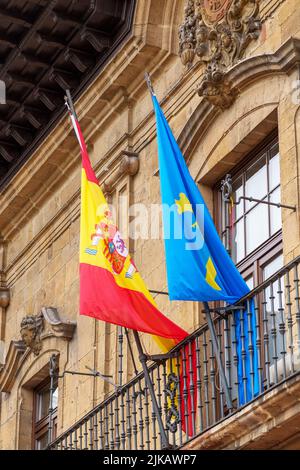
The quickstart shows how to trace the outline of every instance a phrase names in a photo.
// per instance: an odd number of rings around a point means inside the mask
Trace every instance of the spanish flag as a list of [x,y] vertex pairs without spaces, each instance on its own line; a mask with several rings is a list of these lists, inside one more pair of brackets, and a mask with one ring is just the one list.
[[82,133],[76,116],[70,113],[73,126],[80,145],[82,158],[81,195],[80,255],[80,314],[85,315],[128,328],[154,335],[162,350],[168,351],[187,336],[187,332],[182,329],[162,314],[158,309],[131,257],[119,231],[112,218],[112,214],[107,203],[91,165]]

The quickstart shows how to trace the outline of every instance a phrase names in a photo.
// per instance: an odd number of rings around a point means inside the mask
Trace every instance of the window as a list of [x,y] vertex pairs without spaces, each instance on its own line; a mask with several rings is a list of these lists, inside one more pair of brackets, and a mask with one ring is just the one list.
[[[49,378],[34,390],[34,421],[33,425],[34,445],[34,449],[39,450],[46,449],[48,442],[48,435],[50,420],[49,407],[50,409],[50,380]],[[56,436],[57,426],[57,416],[58,394],[58,386],[57,382],[54,382],[54,389],[52,392],[52,430],[53,428],[52,434],[53,440]]]
[[218,196],[220,211],[219,226],[223,241],[244,278],[251,289],[266,279],[266,275],[269,271],[266,267],[270,261],[276,260],[278,270],[282,265],[282,255],[281,208],[253,201],[249,201],[241,198],[246,197],[276,203],[280,203],[280,159],[278,141],[277,137],[273,139],[254,152],[241,167],[232,172],[233,201],[239,204],[230,205],[222,201],[220,191]]

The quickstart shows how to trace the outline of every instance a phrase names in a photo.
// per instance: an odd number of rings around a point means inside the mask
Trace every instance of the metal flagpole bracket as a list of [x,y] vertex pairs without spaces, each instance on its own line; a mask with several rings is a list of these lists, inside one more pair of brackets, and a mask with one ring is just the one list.
[[222,198],[225,203],[235,205],[239,205],[242,200],[264,204],[271,206],[274,206],[278,208],[284,208],[289,209],[295,212],[296,210],[296,206],[294,206],[268,201],[267,200],[254,198],[250,196],[240,196],[237,201],[233,201],[233,195],[232,178],[230,174],[227,174],[225,178],[221,183],[221,188]]
[[97,377],[98,377],[109,383],[117,390],[121,387],[120,386],[115,384],[112,380],[110,380],[114,377],[111,375],[103,374],[93,369],[88,366],[84,366],[91,372],[83,372],[68,370],[64,371],[62,374],[58,374],[57,370],[56,357],[55,355],[52,355],[50,359],[50,378],[56,379],[63,378],[66,374],[73,375]]
[[147,85],[147,86],[149,90],[152,95],[156,96],[153,88],[150,76],[148,72],[145,72],[145,78]]

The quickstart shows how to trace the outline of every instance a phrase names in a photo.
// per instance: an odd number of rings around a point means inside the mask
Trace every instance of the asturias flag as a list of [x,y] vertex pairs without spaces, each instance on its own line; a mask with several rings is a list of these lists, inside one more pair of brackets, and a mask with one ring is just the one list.
[[163,220],[169,296],[171,300],[181,300],[204,301],[222,300],[232,304],[250,291],[225,249],[219,237],[211,217],[200,192],[189,171],[183,156],[159,105],[155,95],[152,96],[156,116],[161,194],[163,206]]
[[154,335],[161,348],[166,351],[185,338],[189,334],[166,317],[158,310],[135,265],[129,254],[119,231],[112,219],[112,215],[91,165],[82,133],[76,117],[71,113],[72,123],[81,147],[82,161],[81,205],[80,248],[80,314],[90,316],[111,323]]

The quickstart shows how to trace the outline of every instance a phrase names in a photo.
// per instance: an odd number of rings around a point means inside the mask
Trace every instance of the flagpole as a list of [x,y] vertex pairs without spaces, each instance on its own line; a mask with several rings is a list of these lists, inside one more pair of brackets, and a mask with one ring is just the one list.
[[161,436],[162,448],[164,450],[171,448],[166,433],[163,423],[160,411],[158,406],[157,399],[155,394],[154,389],[147,366],[147,357],[143,351],[143,350],[139,335],[137,331],[133,329],[133,332],[135,339],[139,355],[139,359],[142,365],[146,383],[149,390],[152,402],[154,412],[156,416],[158,423]]
[[228,384],[224,369],[222,362],[220,351],[218,344],[217,337],[215,329],[213,322],[211,318],[211,313],[209,307],[208,302],[203,302],[207,323],[209,328],[214,350],[215,352],[217,362],[221,380],[224,389],[227,406],[229,410],[233,410],[233,403],[232,405],[231,395]]
[[[164,427],[162,419],[157,400],[155,394],[154,389],[147,366],[147,357],[143,351],[142,345],[137,330],[132,330],[134,335],[137,346],[140,361],[142,365],[143,370],[146,383],[149,390],[152,402],[154,412],[156,416],[160,432],[161,437],[162,449],[171,449]],[[76,118],[77,118],[74,105],[71,97],[70,90],[66,90],[65,102],[71,114]],[[150,86],[152,90],[151,92],[154,94],[149,77]]]

